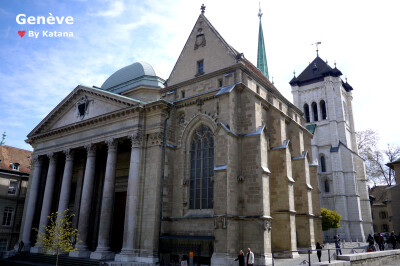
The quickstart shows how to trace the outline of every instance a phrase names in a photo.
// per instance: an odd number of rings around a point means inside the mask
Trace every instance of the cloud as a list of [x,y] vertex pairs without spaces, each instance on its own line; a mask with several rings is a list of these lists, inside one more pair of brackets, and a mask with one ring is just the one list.
[[107,17],[116,17],[120,15],[124,12],[125,6],[123,1],[112,1],[109,6],[109,8],[105,11],[99,11],[96,13],[91,13],[90,15],[94,16]]

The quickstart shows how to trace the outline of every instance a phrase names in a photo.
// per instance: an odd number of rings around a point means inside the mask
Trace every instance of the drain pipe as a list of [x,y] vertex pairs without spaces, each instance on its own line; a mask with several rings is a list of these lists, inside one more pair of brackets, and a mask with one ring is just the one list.
[[169,109],[167,118],[164,121],[163,143],[162,152],[161,174],[161,181],[160,200],[160,208],[159,227],[159,237],[158,250],[159,264],[161,264],[161,254],[160,250],[161,244],[160,246],[161,240],[161,228],[162,220],[163,200],[163,188],[164,184],[165,166],[165,159],[166,145],[167,121],[169,120],[171,111]]

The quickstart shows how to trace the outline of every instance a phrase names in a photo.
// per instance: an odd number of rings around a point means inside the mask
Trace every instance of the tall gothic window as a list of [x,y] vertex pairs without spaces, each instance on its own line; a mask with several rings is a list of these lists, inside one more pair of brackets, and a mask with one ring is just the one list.
[[323,156],[320,157],[321,167],[321,172],[326,172],[326,164],[325,157]]
[[311,106],[313,114],[313,117],[314,121],[318,121],[318,110],[317,105],[314,101]]
[[190,192],[189,209],[209,209],[213,208],[213,181],[212,181],[214,170],[214,140],[212,131],[207,126],[201,125],[195,132],[191,142],[190,157]]
[[327,114],[325,101],[323,100],[321,100],[320,103],[320,107],[321,111],[322,119],[323,120],[327,119]]
[[308,104],[306,104],[308,103],[304,104],[304,111],[306,122],[309,123],[310,121],[310,113]]
[[330,191],[329,182],[330,181],[326,180],[324,181],[325,191],[325,192],[329,193]]

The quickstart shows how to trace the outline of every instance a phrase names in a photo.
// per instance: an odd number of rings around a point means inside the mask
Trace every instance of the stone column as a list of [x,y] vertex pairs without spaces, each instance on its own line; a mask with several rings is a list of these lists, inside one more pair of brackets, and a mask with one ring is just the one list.
[[70,193],[71,189],[72,179],[73,170],[74,152],[69,149],[68,149],[64,151],[64,152],[66,156],[66,160],[64,170],[61,189],[59,202],[58,211],[59,213],[63,213],[68,207]]
[[100,260],[109,259],[114,259],[115,253],[110,251],[110,239],[111,225],[113,214],[114,199],[115,187],[116,165],[117,161],[117,142],[113,139],[107,139],[106,142],[108,149],[106,168],[106,172],[105,177],[103,190],[101,210],[98,240],[98,245],[95,252],[92,252],[90,256],[91,259],[96,259]]
[[79,216],[78,229],[78,238],[81,242],[76,245],[76,251],[68,253],[70,257],[89,257],[91,252],[87,249],[87,239],[89,228],[89,221],[91,208],[93,189],[95,172],[96,152],[96,147],[93,143],[85,146],[87,150],[87,158],[82,192],[80,212]]
[[29,197],[26,201],[27,206],[26,207],[26,211],[22,240],[24,243],[24,250],[27,251],[30,249],[30,241],[33,219],[34,217],[37,198],[39,188],[40,180],[42,169],[42,156],[33,156],[33,163],[34,167],[32,177],[31,185],[29,189]]
[[115,261],[133,261],[135,256],[134,252],[135,234],[135,228],[137,215],[139,187],[140,167],[141,148],[142,140],[142,134],[140,130],[131,136],[131,141],[132,143],[128,183],[126,204],[125,219],[124,230],[123,247],[120,253],[115,256]]
[[[48,217],[50,214],[54,189],[55,182],[56,176],[56,171],[57,157],[55,153],[50,153],[48,156],[50,160],[49,165],[44,193],[41,213],[40,217],[39,228],[39,232],[44,232],[44,227],[46,227],[48,223]],[[35,246],[30,249],[31,253],[39,253],[41,250],[40,244],[38,241]]]

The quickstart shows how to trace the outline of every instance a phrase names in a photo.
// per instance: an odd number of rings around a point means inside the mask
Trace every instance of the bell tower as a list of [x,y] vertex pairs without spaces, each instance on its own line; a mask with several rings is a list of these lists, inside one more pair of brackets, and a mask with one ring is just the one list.
[[341,78],[343,74],[336,66],[333,68],[329,66],[328,62],[321,59],[317,51],[317,56],[298,77],[294,76],[290,82],[294,104],[303,111],[307,129],[314,134],[312,145],[313,160],[319,164],[318,170],[319,188],[321,192],[321,207],[336,211],[342,216],[341,227],[324,232],[325,241],[331,240],[335,234],[339,234],[341,239],[356,241],[364,241],[366,235],[373,232],[364,162],[358,154],[355,132],[352,104],[352,86]]

